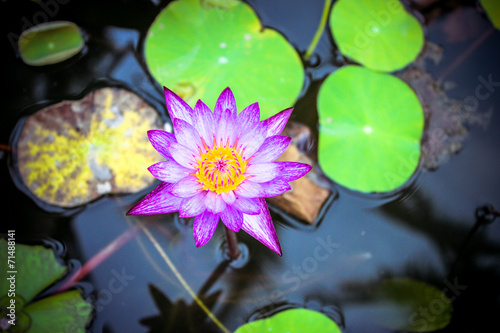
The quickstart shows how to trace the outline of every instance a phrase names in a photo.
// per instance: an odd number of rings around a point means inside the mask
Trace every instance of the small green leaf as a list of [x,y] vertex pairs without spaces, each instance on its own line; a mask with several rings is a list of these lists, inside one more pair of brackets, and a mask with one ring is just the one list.
[[311,310],[299,308],[282,311],[268,318],[258,320],[245,324],[237,329],[234,333],[252,333],[263,332],[278,333],[291,332],[295,333],[308,332],[317,332],[340,333],[341,331],[335,322],[325,315],[319,312]]
[[385,192],[393,190],[404,184],[411,176],[417,168],[420,154],[420,143],[424,123],[423,110],[416,95],[407,84],[392,75],[379,73],[357,66],[345,66],[332,74],[323,82],[318,95],[319,131],[319,144],[318,157],[320,166],[327,176],[339,184],[354,190],[365,192]]
[[[62,276],[66,272],[66,268],[56,260],[53,249],[48,249],[42,246],[32,246],[16,243],[15,248],[15,276],[15,286],[16,294],[22,297],[25,305],[32,300],[36,295],[49,286]],[[10,280],[6,280],[13,274],[7,272],[11,269],[2,269],[0,272],[0,289],[4,294],[9,290]],[[8,242],[4,239],[0,239],[0,262],[7,263],[8,247]]]
[[[396,278],[383,281],[372,289],[373,293],[367,302],[371,309],[369,312],[368,317],[380,325],[397,331],[426,332],[434,331],[446,327],[450,321],[453,307],[451,302],[444,293],[433,286],[425,283],[408,278]],[[432,314],[430,318],[428,314]]]
[[85,333],[85,328],[90,319],[90,315],[92,311],[92,306],[82,299],[80,291],[76,290],[72,290],[64,293],[45,298],[27,306],[24,310],[31,318],[31,326],[28,332],[33,333],[58,332],[78,332]]
[[18,44],[21,57],[26,64],[34,66],[40,66],[58,63],[70,58],[80,52],[84,45],[83,37],[77,25],[71,22],[65,21],[56,21],[37,25],[23,32],[20,37]]
[[494,26],[495,28],[500,29],[500,1],[496,0],[480,0],[480,2]]
[[276,31],[262,26],[256,14],[247,4],[238,1],[233,8],[224,8],[200,5],[200,0],[179,0],[171,3],[159,14],[150,28],[145,43],[145,57],[148,68],[159,83],[169,88],[178,94],[193,107],[199,98],[212,108],[221,91],[229,85],[235,95],[239,111],[258,100],[261,110],[261,118],[264,119],[280,111],[293,105],[302,88],[304,79],[304,71],[298,54],[282,35]]
[[340,0],[335,3],[330,16],[330,27],[334,38],[342,54],[354,60],[371,69],[381,71],[393,71],[403,68],[414,60],[422,49],[424,40],[422,27],[416,19],[406,11],[398,0]]

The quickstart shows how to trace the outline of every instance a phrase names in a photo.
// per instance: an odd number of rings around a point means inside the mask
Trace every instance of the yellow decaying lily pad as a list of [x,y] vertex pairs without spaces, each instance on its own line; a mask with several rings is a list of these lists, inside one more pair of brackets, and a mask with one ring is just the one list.
[[27,118],[17,144],[17,162],[20,173],[25,184],[35,196],[47,203],[63,207],[74,207],[88,202],[106,193],[129,193],[138,191],[153,183],[155,179],[147,172],[147,166],[160,161],[159,156],[149,143],[147,136],[148,129],[161,129],[161,121],[157,112],[138,96],[126,90],[114,88],[105,88],[94,91],[78,101],[65,101],[48,107]]

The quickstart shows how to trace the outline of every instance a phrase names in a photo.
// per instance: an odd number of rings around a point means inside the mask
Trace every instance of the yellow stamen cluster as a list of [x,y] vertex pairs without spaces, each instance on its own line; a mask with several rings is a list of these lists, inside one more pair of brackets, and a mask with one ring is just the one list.
[[244,173],[246,170],[248,162],[242,155],[242,149],[237,147],[237,141],[233,146],[229,146],[229,141],[225,145],[221,142],[218,146],[214,138],[213,148],[210,148],[205,144],[204,150],[200,149],[200,156],[198,160],[198,166],[196,172],[193,174],[203,186],[203,190],[208,190],[216,192],[218,194],[236,189],[238,185],[246,179]]

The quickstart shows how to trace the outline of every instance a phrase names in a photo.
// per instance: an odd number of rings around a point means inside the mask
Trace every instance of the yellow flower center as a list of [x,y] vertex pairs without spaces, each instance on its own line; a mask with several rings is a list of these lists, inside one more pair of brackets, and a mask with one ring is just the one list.
[[198,160],[198,166],[196,172],[193,174],[203,186],[203,190],[208,190],[216,192],[218,194],[236,189],[238,185],[246,179],[244,173],[247,168],[248,160],[242,157],[242,150],[237,148],[237,141],[232,147],[227,144],[218,146],[214,140],[213,149],[206,146],[204,153],[200,148],[200,156]]

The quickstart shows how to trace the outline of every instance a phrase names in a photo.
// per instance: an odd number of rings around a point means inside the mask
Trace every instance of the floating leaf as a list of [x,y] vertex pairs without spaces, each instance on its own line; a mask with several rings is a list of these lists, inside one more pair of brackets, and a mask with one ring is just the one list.
[[451,302],[444,293],[433,286],[425,283],[408,278],[396,278],[382,281],[379,285],[374,286],[371,290],[372,293],[365,305],[369,305],[366,315],[372,320],[380,325],[397,331],[426,332],[434,331],[446,327],[450,321],[453,308]]
[[[66,267],[57,261],[53,251],[42,246],[30,246],[16,243],[15,248],[15,271],[17,271],[15,280],[16,288],[16,294],[22,297],[25,303],[34,298],[39,293],[60,278],[66,271]],[[7,272],[7,268],[0,270],[0,293],[7,291],[10,283],[7,279],[11,274]],[[7,263],[8,245],[6,239],[0,239],[0,262]]]
[[480,2],[494,26],[495,28],[500,29],[500,1],[496,0],[480,0]]
[[40,66],[58,63],[70,58],[80,52],[84,45],[83,37],[77,25],[71,22],[65,21],[56,21],[41,24],[24,31],[21,35],[18,42],[19,50],[22,59],[26,64],[34,66]]
[[199,0],[179,0],[171,3],[159,14],[150,28],[145,43],[145,56],[148,67],[158,82],[176,92],[193,107],[199,98],[209,105],[214,105],[221,91],[228,86],[234,91],[239,111],[258,100],[261,110],[261,117],[264,119],[292,105],[300,92],[304,82],[304,73],[301,61],[297,53],[281,34],[271,29],[263,27],[253,10],[245,3],[239,2],[231,9],[202,5]]
[[[11,268],[0,271],[0,290],[6,294],[0,294],[0,318],[2,322],[2,329],[14,332],[40,333],[47,332],[84,332],[92,311],[92,306],[83,299],[80,291],[74,290],[41,299],[35,302],[31,302],[39,293],[51,285],[65,273],[67,268],[58,262],[52,250],[41,246],[32,246],[15,243],[15,258]],[[8,294],[11,280],[6,279],[14,276],[15,281],[16,304],[15,313],[15,326],[9,326],[10,317],[1,318],[8,314],[10,310],[6,311],[11,302],[12,295]],[[8,242],[4,239],[0,239],[0,260],[6,263],[10,251]]]
[[25,307],[24,310],[31,318],[31,325],[28,332],[32,333],[41,332],[39,333],[50,332],[86,332],[85,327],[92,311],[92,306],[82,299],[80,290],[74,290],[42,299]]
[[334,38],[342,54],[360,63],[369,68],[380,71],[392,71],[400,69],[412,62],[418,55],[422,48],[424,40],[422,27],[416,19],[406,11],[398,0],[340,0],[335,3],[330,16],[330,27]]
[[276,332],[274,333],[293,332],[319,332],[340,333],[341,331],[337,324],[327,316],[319,312],[301,308],[296,308],[282,311],[268,318],[258,320],[245,324],[237,329],[234,333]]
[[390,191],[402,185],[411,177],[418,165],[420,153],[420,143],[424,122],[422,107],[414,92],[401,80],[391,75],[374,72],[359,66],[346,66],[331,74],[324,82],[318,94],[319,132],[319,146],[318,157],[321,168],[334,181],[346,187],[363,192],[383,192]]
[[123,89],[105,88],[91,93],[78,101],[65,101],[48,107],[29,117],[23,127],[17,146],[17,160],[20,173],[25,184],[38,198],[50,204],[65,207],[72,207],[86,203],[106,193],[127,193],[139,191],[156,181],[144,167],[159,161],[158,154],[151,147],[146,134],[149,129],[161,128],[159,116],[155,110],[136,95]]

